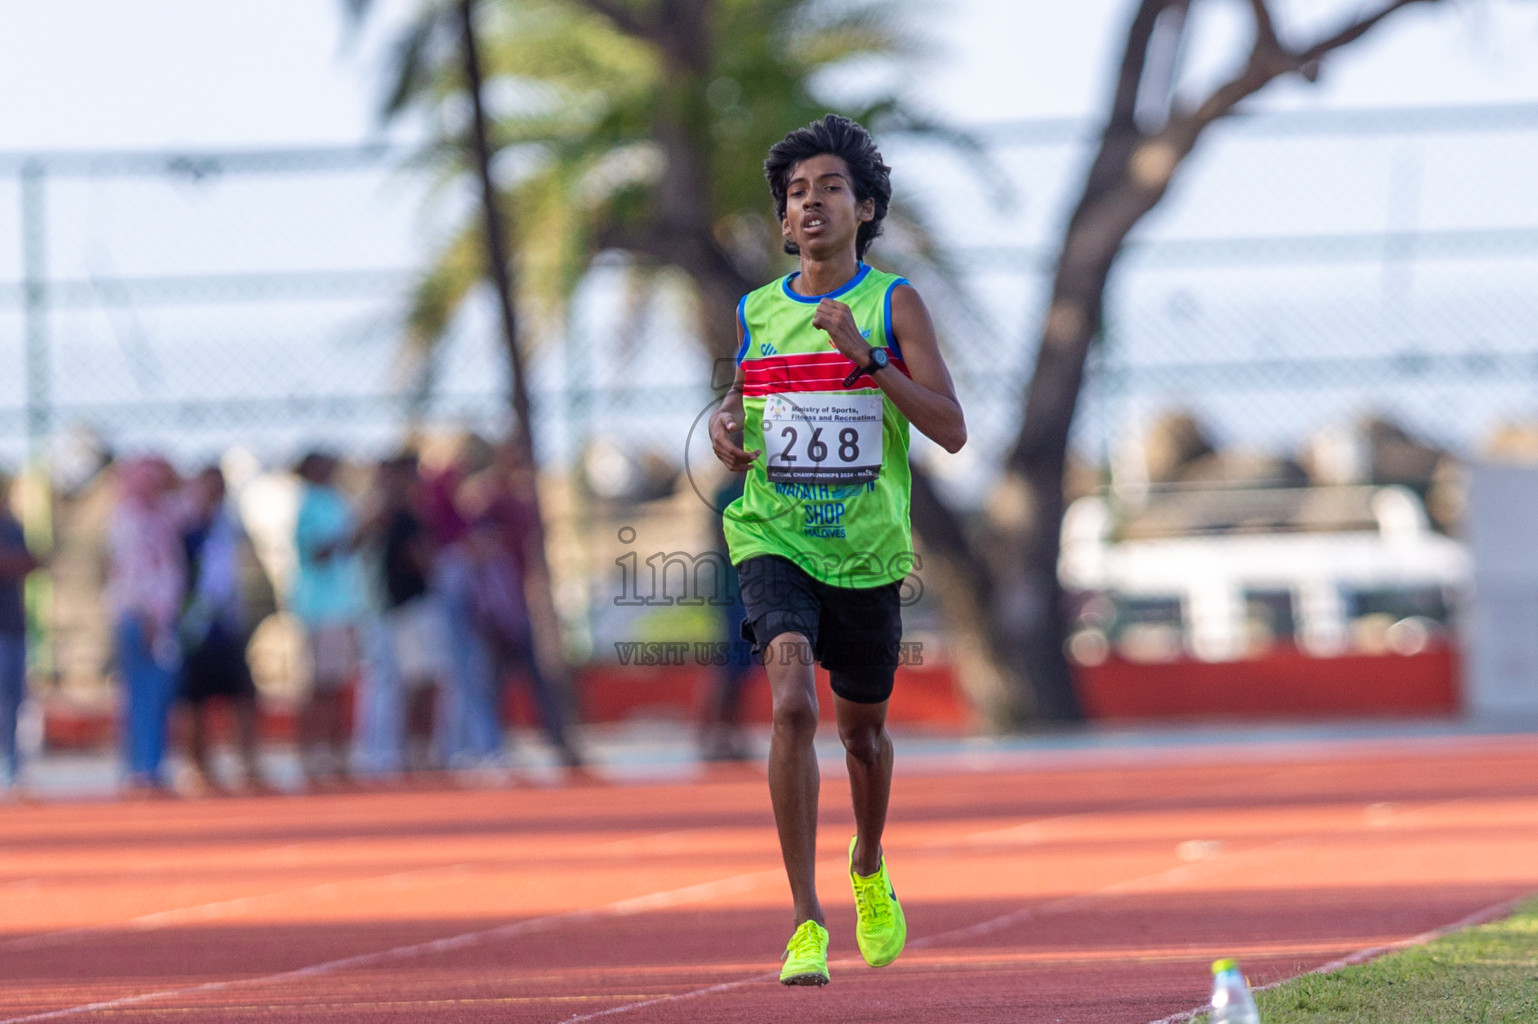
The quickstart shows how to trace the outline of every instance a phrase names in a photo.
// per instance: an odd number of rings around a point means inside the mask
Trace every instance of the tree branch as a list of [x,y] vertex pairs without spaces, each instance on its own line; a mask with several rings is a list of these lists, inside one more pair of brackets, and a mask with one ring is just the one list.
[[1295,58],[1298,69],[1317,61],[1330,52],[1353,42],[1372,28],[1379,22],[1399,9],[1415,3],[1436,3],[1440,0],[1392,0],[1376,13],[1346,26],[1334,35],[1319,42],[1298,54]]
[[1282,48],[1275,30],[1274,22],[1266,0],[1251,0],[1251,7],[1255,22],[1256,36],[1253,52],[1267,51],[1280,52]]
[[1311,77],[1310,69],[1330,52],[1354,42],[1395,11],[1416,3],[1436,3],[1440,0],[1391,0],[1374,13],[1353,22],[1302,51],[1290,51],[1278,41],[1266,0],[1250,0],[1256,19],[1256,44],[1249,60],[1237,76],[1217,89],[1181,125],[1193,143],[1195,134],[1212,121],[1229,113],[1236,104],[1256,92],[1274,79],[1288,73],[1301,73]]
[[653,39],[656,32],[655,26],[648,24],[637,17],[633,11],[613,0],[571,0],[576,6],[603,17],[609,21],[623,34],[640,39]]
[[1174,5],[1179,0],[1142,0],[1128,33],[1128,41],[1118,73],[1116,90],[1111,107],[1107,133],[1136,130],[1134,117],[1139,90],[1147,57],[1147,52],[1159,15],[1167,8]]
[[1070,225],[1076,225],[1093,205],[1116,188],[1124,173],[1127,161],[1144,136],[1136,121],[1138,98],[1148,66],[1149,52],[1160,16],[1167,10],[1187,7],[1190,0],[1141,0],[1128,31],[1128,39],[1118,73],[1117,86],[1107,121],[1102,131],[1098,150],[1086,177],[1084,190],[1070,219]]

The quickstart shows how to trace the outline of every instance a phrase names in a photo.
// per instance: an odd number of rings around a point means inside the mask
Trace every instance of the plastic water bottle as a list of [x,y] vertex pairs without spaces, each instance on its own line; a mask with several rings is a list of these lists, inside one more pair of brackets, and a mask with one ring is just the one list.
[[1210,1007],[1209,1024],[1260,1024],[1259,1014],[1252,995],[1235,961],[1231,959],[1220,959],[1211,964],[1214,978]]

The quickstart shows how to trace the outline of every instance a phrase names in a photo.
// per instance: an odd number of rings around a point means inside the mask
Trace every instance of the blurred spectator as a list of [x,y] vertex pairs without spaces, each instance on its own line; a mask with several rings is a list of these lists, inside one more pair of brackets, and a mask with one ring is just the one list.
[[209,761],[210,700],[219,696],[231,702],[236,729],[237,747],[247,790],[267,791],[257,760],[257,693],[245,653],[255,623],[249,619],[241,584],[243,549],[248,543],[243,528],[227,503],[224,476],[216,465],[203,469],[187,486],[182,537],[188,572],[188,594],[181,620],[181,638],[184,650],[180,694],[189,708],[188,753],[198,790],[218,789]]
[[416,458],[402,454],[382,464],[379,470],[380,507],[372,527],[379,540],[379,566],[383,603],[383,623],[403,699],[405,734],[404,764],[408,769],[419,770],[437,766],[438,760],[433,740],[435,709],[443,680],[446,646],[438,612],[429,598],[428,576],[432,561],[432,543],[418,510],[421,499]]
[[347,726],[343,704],[345,686],[358,674],[360,659],[359,622],[362,611],[362,591],[353,549],[357,539],[354,517],[346,496],[334,484],[337,463],[330,455],[314,451],[303,458],[296,471],[303,485],[295,528],[297,565],[290,608],[304,628],[311,662],[311,685],[298,718],[298,741],[307,782],[322,787],[347,776]]
[[183,547],[169,493],[177,483],[176,473],[165,459],[150,455],[126,463],[119,471],[119,500],[112,513],[108,531],[109,561],[107,600],[114,620],[117,666],[124,691],[123,737],[127,764],[127,785],[130,795],[154,795],[166,793],[162,767],[167,720],[180,665],[177,624],[185,588],[185,567]]
[[537,557],[536,545],[542,544],[529,499],[535,481],[513,444],[498,447],[490,466],[466,489],[465,504],[474,521],[471,542],[474,560],[474,588],[471,619],[489,657],[494,705],[499,710],[507,707],[503,691],[509,670],[518,673],[529,687],[543,728],[567,768],[581,767],[582,760],[570,734],[563,696],[541,668],[527,604],[527,576]]
[[[722,629],[722,647],[711,672],[699,739],[701,755],[707,761],[743,761],[750,757],[741,722],[741,695],[753,663],[750,656],[751,646],[742,636],[741,629],[745,616],[736,570],[730,563],[721,514],[714,515],[714,551],[720,557],[715,566],[719,572],[716,585],[725,591],[726,603],[719,607]],[[714,496],[716,510],[724,510],[743,493],[744,475],[731,474]]]
[[422,515],[432,543],[432,562],[429,582],[447,649],[445,684],[438,707],[437,739],[444,764],[458,768],[499,768],[505,760],[501,725],[494,695],[493,671],[488,650],[473,625],[474,565],[469,525],[457,499],[469,470],[484,468],[486,443],[470,437],[457,446],[449,462],[433,472],[424,472]]
[[10,509],[11,480],[0,472],[0,800],[20,786],[21,768],[17,737],[19,712],[26,695],[26,628],[23,586],[26,576],[40,565],[28,550],[22,526]]

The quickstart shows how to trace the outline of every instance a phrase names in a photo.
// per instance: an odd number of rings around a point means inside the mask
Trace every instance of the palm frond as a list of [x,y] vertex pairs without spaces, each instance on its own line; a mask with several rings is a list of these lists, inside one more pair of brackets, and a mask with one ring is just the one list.
[[408,347],[426,352],[432,349],[443,335],[466,297],[484,277],[485,269],[483,233],[477,220],[461,229],[439,253],[424,276],[415,285],[406,324],[406,342]]
[[[451,53],[455,32],[440,12],[429,11],[409,24],[393,42],[382,112],[386,119],[395,117],[422,99],[444,75],[444,51]],[[457,65],[451,73],[458,75]]]
[[[810,122],[830,109],[814,92],[816,75],[850,61],[910,59],[920,51],[902,15],[905,4],[879,0],[709,0],[710,67],[682,81],[651,38],[622,30],[614,20],[576,0],[501,0],[486,5],[480,32],[498,173],[512,229],[521,297],[536,341],[563,329],[565,307],[600,251],[616,246],[633,250],[636,286],[656,284],[662,266],[645,243],[670,229],[658,223],[658,182],[668,159],[657,142],[660,125],[686,111],[698,165],[707,175],[699,201],[707,206],[708,247],[733,265],[727,273],[757,281],[786,263],[761,168],[765,152],[790,128]],[[387,117],[414,106],[436,121],[441,137],[413,159],[450,181],[466,172],[465,147],[458,138],[463,84],[445,0],[424,0],[419,16],[395,42]],[[465,229],[444,246],[414,292],[406,344],[430,349],[479,279],[478,230]],[[963,309],[964,285],[917,212],[896,206],[879,255]],[[898,95],[882,95],[841,111],[884,134],[908,133],[962,150],[999,193],[1004,181],[976,140],[918,112]],[[365,13],[372,0],[342,0]]]
[[819,69],[858,57],[913,58],[921,55],[920,45],[902,18],[902,4],[875,1],[857,4],[803,3],[781,25],[781,45],[788,56],[808,71]]

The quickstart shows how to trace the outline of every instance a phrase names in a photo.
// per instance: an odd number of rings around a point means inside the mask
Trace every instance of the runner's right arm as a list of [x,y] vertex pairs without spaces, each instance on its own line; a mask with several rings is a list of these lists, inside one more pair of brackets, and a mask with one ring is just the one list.
[[[735,378],[720,407],[709,419],[709,431],[715,456],[732,472],[745,472],[762,453],[761,448],[750,451],[744,449],[732,439],[732,435],[742,430],[745,422],[742,397],[745,380],[744,370],[739,362],[736,371]],[[742,339],[742,325],[739,320],[737,327],[739,345]]]

